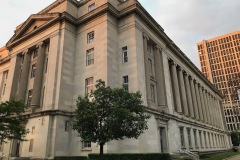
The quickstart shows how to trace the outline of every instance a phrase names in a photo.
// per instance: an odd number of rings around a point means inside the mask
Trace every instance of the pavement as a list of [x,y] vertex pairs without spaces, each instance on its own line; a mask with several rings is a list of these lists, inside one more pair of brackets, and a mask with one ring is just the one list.
[[240,160],[240,155],[239,155],[225,159],[223,160]]

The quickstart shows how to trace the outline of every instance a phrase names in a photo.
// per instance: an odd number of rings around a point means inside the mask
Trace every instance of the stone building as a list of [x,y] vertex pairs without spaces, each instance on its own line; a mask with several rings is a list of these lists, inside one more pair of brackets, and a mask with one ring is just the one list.
[[[1,96],[2,101],[14,98],[25,101],[30,108],[27,112],[29,119],[26,125],[30,132],[27,136],[28,141],[20,142],[13,140],[0,147],[5,157],[27,157],[43,159],[52,159],[57,156],[75,156],[98,152],[99,148],[97,144],[82,141],[76,132],[71,129],[71,122],[77,97],[85,94],[94,88],[95,81],[102,78],[110,87],[118,87],[124,84],[128,85],[130,91],[141,91],[144,103],[148,108],[148,112],[152,115],[148,123],[149,129],[137,139],[132,139],[120,141],[112,141],[105,145],[104,149],[106,153],[121,152],[135,153],[144,152],[168,152],[172,154],[177,154],[181,148],[202,153],[222,151],[230,149],[231,144],[223,116],[222,103],[222,96],[166,34],[163,29],[140,4],[137,0],[86,0],[82,1],[70,0],[58,0],[36,14],[32,14],[27,20],[17,27],[15,33],[6,45],[9,51],[6,61],[1,61],[1,70],[2,82],[1,88],[5,87],[5,92]],[[7,72],[8,76],[4,76]]]
[[199,56],[201,64],[201,68],[204,74],[215,86],[224,96],[223,102],[224,112],[227,124],[228,130],[232,131],[235,130],[240,130],[240,70],[240,30],[234,32],[213,38],[197,43]]

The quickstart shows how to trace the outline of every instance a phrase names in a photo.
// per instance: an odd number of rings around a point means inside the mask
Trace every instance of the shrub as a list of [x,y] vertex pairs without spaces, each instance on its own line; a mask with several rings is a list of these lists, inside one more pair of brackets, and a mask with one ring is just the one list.
[[[111,154],[104,154],[103,159],[104,160],[169,160],[171,159],[169,154],[165,153],[124,153],[116,154],[118,153],[114,154],[115,153]],[[92,160],[98,160],[100,156],[99,154],[89,154],[89,158]]]
[[87,160],[88,158],[84,156],[57,156],[59,157],[55,157],[54,160]]

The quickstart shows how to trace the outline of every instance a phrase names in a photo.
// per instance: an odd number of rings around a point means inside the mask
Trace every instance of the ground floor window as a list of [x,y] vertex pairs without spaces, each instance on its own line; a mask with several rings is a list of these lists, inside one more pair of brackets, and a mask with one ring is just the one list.
[[178,128],[180,129],[180,138],[181,144],[181,148],[185,148],[184,135],[184,128],[182,127]]

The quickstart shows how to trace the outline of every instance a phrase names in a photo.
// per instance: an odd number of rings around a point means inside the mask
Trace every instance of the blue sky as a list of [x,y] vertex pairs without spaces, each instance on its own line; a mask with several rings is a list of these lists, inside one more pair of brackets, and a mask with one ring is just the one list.
[[[239,12],[240,4],[240,0],[138,0],[142,5],[164,29],[167,34],[192,61],[199,67],[199,63],[196,46],[196,43],[204,39],[208,39],[220,35],[232,32],[240,29],[240,16]],[[0,18],[0,47],[5,45],[14,33],[15,27],[26,20],[31,14],[36,13],[53,2],[55,1],[53,0],[0,0],[0,7],[1,11]]]

